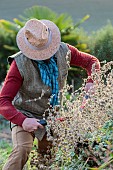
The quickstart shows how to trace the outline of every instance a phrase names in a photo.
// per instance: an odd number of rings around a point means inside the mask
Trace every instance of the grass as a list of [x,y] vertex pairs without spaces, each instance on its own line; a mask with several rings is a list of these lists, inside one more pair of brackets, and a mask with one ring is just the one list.
[[[2,170],[3,167],[7,160],[7,159],[9,156],[12,150],[12,143],[11,143],[8,141],[4,139],[2,140],[0,140],[0,170]],[[30,162],[32,154],[31,153],[28,161],[24,168],[24,170],[34,170],[33,168],[31,169]],[[32,147],[32,152],[36,151],[35,150],[35,147],[34,146],[38,145],[37,144],[37,140],[35,138],[33,148]]]
[[0,140],[0,170],[2,170],[4,163],[5,165],[6,160],[11,152],[12,148],[12,143],[11,145],[8,141],[4,140]]
[[[3,166],[5,163],[8,157],[11,152],[12,148],[12,144],[8,139],[7,141],[4,137],[3,140],[1,136],[0,141],[0,170],[2,170]],[[7,131],[9,131],[9,122],[7,121],[0,115],[0,133],[3,134]]]

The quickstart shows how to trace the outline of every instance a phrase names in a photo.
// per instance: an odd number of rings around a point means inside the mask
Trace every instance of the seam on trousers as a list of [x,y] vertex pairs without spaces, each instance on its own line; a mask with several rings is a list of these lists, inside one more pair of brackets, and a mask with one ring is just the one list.
[[18,125],[16,128],[16,144],[18,147],[17,135],[17,131]]

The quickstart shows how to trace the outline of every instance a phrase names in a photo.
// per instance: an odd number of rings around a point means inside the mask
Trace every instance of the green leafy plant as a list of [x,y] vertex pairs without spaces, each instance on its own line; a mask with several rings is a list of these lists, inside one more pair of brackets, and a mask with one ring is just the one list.
[[0,140],[0,169],[2,169],[4,164],[5,164],[6,160],[11,152],[12,148],[12,146],[13,145],[9,144],[10,143],[4,140]]
[[111,23],[108,23],[107,25],[103,27],[99,30],[91,34],[87,43],[88,43],[89,49],[91,50],[90,53],[94,55],[101,61],[106,60],[108,62],[113,60],[113,47],[112,49],[113,45],[113,27]]

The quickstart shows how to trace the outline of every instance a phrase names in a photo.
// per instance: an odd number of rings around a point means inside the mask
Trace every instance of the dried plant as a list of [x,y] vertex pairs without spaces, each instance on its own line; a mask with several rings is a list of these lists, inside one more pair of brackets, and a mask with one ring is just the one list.
[[[47,155],[41,158],[41,167],[39,168],[40,162],[38,154],[36,158],[36,153],[35,153],[31,162],[31,165],[34,165],[36,161],[36,168],[38,165],[38,169],[49,169],[59,170],[63,169],[68,170],[69,168],[78,170],[82,170],[88,167],[99,167],[104,162],[113,160],[113,156],[110,156],[113,150],[113,139],[106,139],[107,143],[103,139],[106,131],[100,130],[105,124],[105,123],[110,121],[113,122],[113,70],[112,68],[113,64],[113,60],[103,65],[100,72],[95,71],[95,65],[93,65],[92,70],[92,76],[94,80],[94,87],[87,93],[84,92],[84,88],[86,80],[84,80],[82,87],[78,90],[70,94],[70,98],[67,99],[66,95],[72,86],[67,86],[62,90],[64,103],[62,108],[58,111],[54,109],[55,114],[53,114],[53,111],[49,110],[49,115],[46,128],[48,133],[48,140],[51,140],[53,143],[53,147],[51,151],[51,159]],[[113,126],[111,126],[110,133],[113,132]],[[50,130],[54,131],[53,132],[53,136],[51,136]],[[80,106],[84,104],[83,108]],[[88,96],[86,100],[85,96]],[[109,136],[109,138],[111,137],[111,133]],[[104,145],[106,144],[106,148]],[[39,160],[38,162],[35,160]]]

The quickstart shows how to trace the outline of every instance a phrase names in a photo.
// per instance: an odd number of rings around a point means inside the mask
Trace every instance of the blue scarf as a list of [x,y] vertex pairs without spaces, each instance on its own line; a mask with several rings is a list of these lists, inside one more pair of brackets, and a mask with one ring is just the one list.
[[49,61],[47,63],[42,60],[40,62],[39,60],[37,61],[38,67],[40,71],[41,78],[44,84],[45,84],[51,88],[51,92],[52,94],[50,100],[50,105],[55,106],[55,105],[59,105],[58,95],[59,91],[58,78],[58,68],[54,58],[54,57],[55,56],[51,57]]

